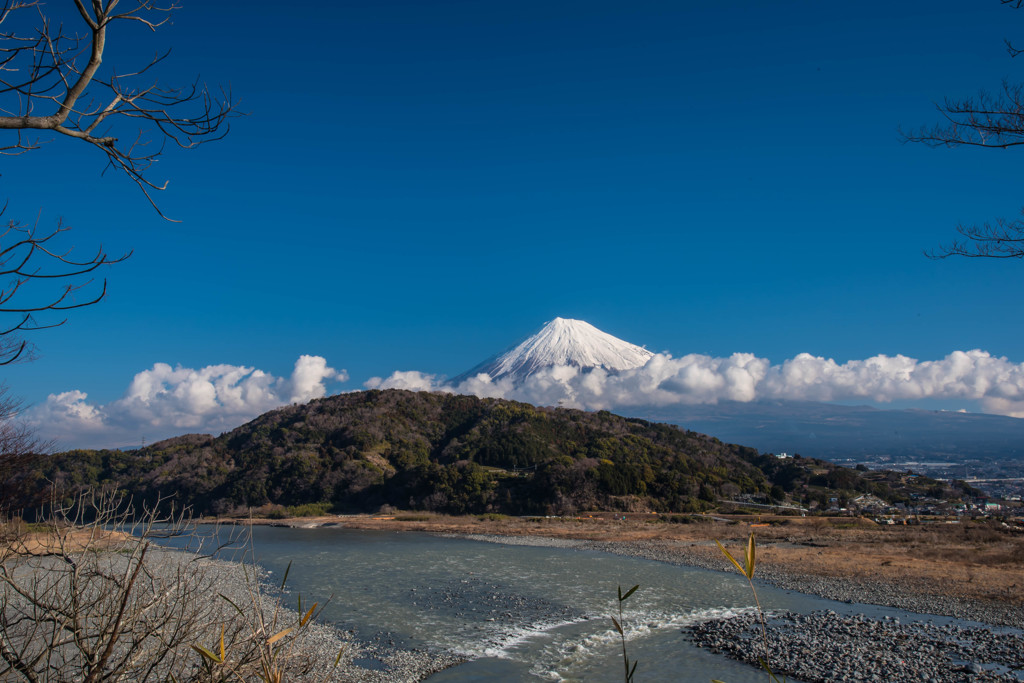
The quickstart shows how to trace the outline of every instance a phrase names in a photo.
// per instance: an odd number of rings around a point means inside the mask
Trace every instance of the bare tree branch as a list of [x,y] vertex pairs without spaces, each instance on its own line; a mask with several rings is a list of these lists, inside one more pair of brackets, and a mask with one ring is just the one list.
[[90,144],[105,156],[108,166],[125,174],[138,186],[158,213],[165,218],[150,192],[165,189],[168,183],[151,180],[146,174],[169,142],[186,149],[223,137],[229,130],[229,118],[238,115],[237,104],[229,90],[212,91],[198,80],[184,87],[167,86],[156,80],[139,82],[168,55],[161,53],[131,72],[102,71],[108,30],[112,25],[134,23],[154,31],[166,23],[179,5],[173,1],[163,4],[149,0],[133,0],[122,10],[120,0],[73,0],[75,16],[87,30],[83,35],[65,33],[63,24],[53,25],[38,1],[4,0],[0,8],[0,130],[18,131],[17,141],[0,148],[0,152],[21,152],[37,148],[40,142],[22,138],[21,131],[49,131]]
[[969,146],[1007,148],[1024,144],[1024,85],[1004,81],[1001,93],[994,95],[982,91],[977,97],[960,100],[949,99],[935,106],[946,122],[930,128],[924,128],[913,134],[902,133],[904,141],[922,143],[932,146]]
[[[187,149],[222,137],[229,131],[229,119],[239,113],[229,90],[213,92],[198,80],[180,88],[162,83],[156,74],[168,53],[159,54],[125,71],[104,63],[109,30],[136,28],[157,31],[179,7],[177,0],[50,0],[0,0],[0,155],[17,155],[39,148],[43,141],[34,134],[81,141],[100,151],[108,167],[122,173],[135,183],[160,216],[166,218],[153,199],[154,191],[164,189],[168,183],[151,180],[148,173],[169,143]],[[106,280],[93,280],[99,267],[119,263],[131,254],[110,258],[101,246],[91,258],[79,258],[60,245],[68,229],[61,220],[52,231],[11,220],[0,228],[0,366],[32,358],[32,350],[22,334],[64,324],[66,311],[97,304],[106,294]],[[17,419],[18,404],[4,401],[0,387],[0,483],[12,480],[33,452],[43,451]],[[0,485],[0,507],[9,502]],[[8,656],[0,640],[0,663]],[[65,30],[65,23],[78,28]]]
[[[1003,149],[1024,145],[1024,83],[1011,83],[1004,80],[1000,92],[993,94],[983,91],[975,98],[959,99],[947,99],[936,107],[944,122],[929,128],[923,128],[914,133],[900,132],[904,141],[919,143],[934,147],[964,146]],[[1024,258],[1024,219],[1008,220],[1000,217],[995,222],[978,225],[959,225],[956,230],[962,238],[924,252],[929,258],[940,259],[955,256],[974,258]],[[1017,9],[1024,7],[1024,0],[1000,0],[1001,4]],[[1012,58],[1024,53],[1007,40],[1006,49]]]
[[67,318],[41,322],[37,317],[53,312],[59,313],[96,304],[106,295],[106,279],[99,285],[88,276],[101,267],[123,261],[130,256],[130,252],[117,257],[109,257],[101,247],[91,258],[81,260],[74,258],[72,249],[60,251],[55,247],[61,236],[70,229],[59,221],[55,229],[40,232],[37,225],[25,226],[12,220],[0,232],[0,314],[12,314],[15,319],[0,330],[0,365],[6,365],[22,358],[28,347],[19,338],[22,333],[62,325]]
[[[0,520],[0,644],[0,681],[179,681],[326,680],[332,677],[338,659],[309,645],[319,611],[316,604],[306,613],[285,608],[280,595],[267,595],[250,549],[241,564],[212,558],[211,554],[237,545],[220,541],[216,529],[202,533],[185,513],[160,513],[158,507],[135,511],[131,500],[114,493],[86,492],[64,500],[57,496],[49,506],[46,532],[29,532],[19,520]],[[159,538],[176,537],[187,545],[183,551],[159,548]],[[209,649],[202,645],[215,642],[220,646]],[[324,630],[314,635],[323,642]]]
[[34,435],[32,430],[20,420],[22,405],[20,401],[10,396],[6,387],[0,384],[0,515],[9,512],[8,505],[16,500],[29,502],[34,505],[44,502],[36,497],[43,493],[32,488],[24,479],[27,468],[50,451],[52,443],[39,440]]
[[961,256],[971,258],[1024,258],[1024,219],[1009,220],[1004,218],[999,218],[993,223],[987,222],[981,225],[957,225],[957,231],[963,238],[925,252],[928,257],[934,259],[943,259],[952,256]]

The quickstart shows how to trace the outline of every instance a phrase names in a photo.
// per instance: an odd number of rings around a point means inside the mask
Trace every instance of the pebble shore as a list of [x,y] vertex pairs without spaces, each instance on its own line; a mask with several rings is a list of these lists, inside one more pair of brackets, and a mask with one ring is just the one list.
[[[298,644],[303,665],[311,672],[296,679],[339,683],[416,683],[439,671],[466,661],[463,657],[447,651],[403,648],[394,644],[387,634],[379,633],[367,638],[322,623],[312,623]],[[217,591],[240,604],[247,598],[250,582],[239,563],[214,560],[206,560],[216,569]],[[275,610],[284,610],[278,617],[278,623],[287,624],[297,621],[299,614],[293,610],[281,607],[273,588],[264,583],[262,596],[264,613],[270,616]],[[339,651],[344,653],[335,667]]]
[[[4,569],[8,585],[0,601],[4,641],[16,651],[28,655],[39,680],[72,680],[81,669],[84,654],[75,641],[68,640],[59,630],[36,622],[34,616],[40,609],[56,609],[58,614],[70,609],[71,577],[78,579],[76,595],[89,597],[75,612],[87,635],[107,628],[106,606],[117,605],[132,617],[123,622],[120,637],[111,642],[110,663],[118,668],[119,680],[193,680],[204,660],[196,650],[197,645],[216,653],[219,641],[232,665],[256,661],[253,632],[266,633],[258,641],[291,627],[293,635],[278,642],[276,662],[285,665],[286,679],[343,683],[416,683],[439,671],[466,660],[450,652],[403,648],[382,634],[366,639],[312,619],[299,630],[299,613],[284,606],[281,593],[267,582],[268,575],[252,564],[210,558],[198,552],[149,547],[143,555],[93,549],[71,560],[50,553],[7,560]],[[131,593],[119,593],[123,577],[135,574],[128,563],[145,558]],[[89,638],[80,647],[92,647]]]
[[[771,614],[768,631],[772,668],[795,683],[835,683],[853,681],[897,683],[922,683],[1024,681],[1024,635],[1011,629],[1024,629],[1024,610],[1015,605],[973,601],[953,595],[937,595],[907,578],[888,581],[808,575],[763,564],[758,567],[757,582],[841,602],[887,606],[925,615],[942,615],[981,625],[935,624],[843,615],[830,611],[802,615],[790,613]],[[346,664],[330,680],[391,682],[423,680],[435,672],[465,661],[452,653],[405,650],[390,645],[385,638],[359,644],[348,634],[330,629],[317,648],[318,656],[334,658],[340,644],[347,644]],[[610,542],[530,536],[443,533],[439,534],[507,545],[587,549],[734,574],[729,562],[688,543],[658,540]],[[683,635],[700,647],[756,666],[764,653],[759,622],[750,614],[704,622],[684,630]],[[498,617],[515,621],[521,606],[494,605]],[[421,596],[426,609],[444,608],[450,596]]]
[[[368,638],[321,623],[311,622],[294,647],[296,665],[309,672],[304,674],[297,670],[292,672],[294,680],[311,680],[338,683],[416,683],[441,670],[465,662],[464,658],[450,652],[397,647],[385,634],[376,634]],[[212,582],[207,591],[229,598],[235,605],[251,605],[252,567],[245,568],[242,563],[202,558],[208,576]],[[261,583],[259,598],[265,618],[269,624],[277,610],[277,624],[294,624],[299,616],[297,612],[282,606],[276,589],[265,582],[266,576],[258,576]],[[194,558],[189,553],[169,550],[151,551],[150,571],[167,572],[170,577],[181,562]],[[239,618],[225,601],[217,604],[222,611],[213,623],[231,623]],[[217,633],[209,633],[199,641],[214,642]],[[344,654],[336,667],[335,662],[341,650]]]
[[[804,615],[787,612],[769,616],[767,626],[768,661],[774,674],[795,678],[806,683],[837,683],[851,681],[879,683],[978,683],[1019,681],[1024,674],[1024,636],[1019,633],[998,633],[986,628],[964,628],[954,624],[902,623],[894,618],[872,619],[862,615],[844,616],[831,610]],[[766,655],[761,625],[756,615],[749,614],[730,618],[710,621],[686,628],[683,633],[698,646],[757,666]]]
[[[814,576],[788,572],[769,566],[758,567],[758,582],[842,602],[881,605],[926,615],[941,615],[997,627],[993,628],[916,622],[903,624],[895,618],[874,619],[862,615],[846,616],[830,611],[801,615],[788,612],[770,615],[767,631],[773,671],[804,683],[836,683],[855,681],[878,683],[946,683],[1003,681],[1024,682],[1024,608],[1007,604],[982,603],[947,595],[935,595],[907,580],[900,583]],[[602,542],[549,538],[476,535],[469,538],[505,544],[588,549],[718,571],[735,572],[725,559],[709,559],[707,554],[691,551],[688,545],[655,541]],[[760,622],[754,614],[707,621],[684,630],[684,634],[701,648],[758,666],[764,652]]]

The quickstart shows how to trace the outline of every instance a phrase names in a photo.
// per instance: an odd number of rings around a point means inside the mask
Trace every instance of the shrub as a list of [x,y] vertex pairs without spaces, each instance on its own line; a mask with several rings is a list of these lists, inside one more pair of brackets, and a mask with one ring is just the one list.
[[293,506],[286,506],[287,514],[292,517],[306,517],[323,516],[329,514],[333,506],[328,502],[321,502],[319,503],[309,503]]
[[[127,499],[113,495],[83,494],[68,504],[52,503],[48,512],[52,526],[44,533],[25,532],[6,538],[0,549],[0,628],[5,646],[0,649],[0,679],[6,682],[131,680],[135,683],[175,680],[266,680],[283,676],[298,679],[314,670],[329,671],[330,663],[302,652],[302,640],[317,613],[316,607],[300,614],[282,608],[280,601],[264,596],[254,565],[210,559],[210,552],[224,548],[215,534],[201,536],[186,515],[163,516],[152,510],[137,518],[131,514]],[[173,536],[184,537],[186,550],[163,549],[157,542]]]

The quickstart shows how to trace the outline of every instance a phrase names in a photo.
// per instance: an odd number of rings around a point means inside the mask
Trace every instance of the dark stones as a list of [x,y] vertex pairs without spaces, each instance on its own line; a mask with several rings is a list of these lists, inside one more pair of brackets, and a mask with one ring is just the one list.
[[[953,624],[911,623],[903,624],[896,618],[871,619],[863,615],[845,616],[828,610],[805,615],[788,612],[770,615],[768,622],[768,661],[774,673],[789,676],[806,683],[825,683],[835,681],[884,681],[888,683],[950,683],[1024,680],[1024,633],[965,627]],[[757,666],[764,652],[760,623],[754,613],[697,624],[684,630],[687,637],[699,646]]]

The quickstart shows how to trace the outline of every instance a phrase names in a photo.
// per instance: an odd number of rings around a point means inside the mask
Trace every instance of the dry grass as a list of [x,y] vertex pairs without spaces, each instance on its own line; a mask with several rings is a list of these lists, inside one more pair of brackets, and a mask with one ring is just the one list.
[[99,550],[117,547],[124,544],[130,537],[124,532],[90,528],[66,532],[60,538],[52,531],[36,531],[7,534],[3,533],[0,537],[0,563],[11,556],[39,556],[53,554],[68,549],[78,552],[88,549]]

